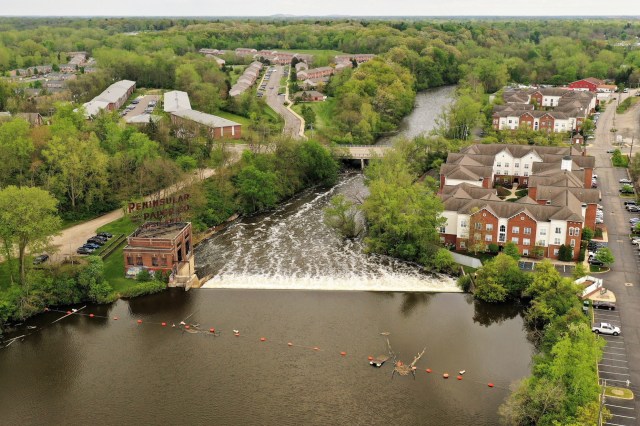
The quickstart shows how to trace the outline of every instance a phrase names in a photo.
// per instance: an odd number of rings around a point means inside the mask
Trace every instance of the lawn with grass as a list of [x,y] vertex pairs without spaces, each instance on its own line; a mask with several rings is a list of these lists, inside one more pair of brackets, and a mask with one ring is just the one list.
[[251,120],[245,117],[238,115],[225,111],[218,111],[215,115],[219,116],[226,119],[236,122],[242,125],[243,126],[248,126],[251,124]]
[[335,130],[333,117],[334,117],[337,101],[335,98],[327,98],[325,101],[321,102],[296,103],[292,108],[296,113],[301,114],[302,107],[303,105],[311,108],[316,115],[315,129],[319,132],[331,131]]
[[640,98],[636,97],[628,97],[622,102],[620,104],[616,109],[616,113],[621,114],[625,113],[625,112],[631,108],[639,101],[640,101]]
[[306,54],[313,55],[314,57],[312,64],[309,66],[316,67],[326,66],[334,61],[334,57],[340,55],[347,55],[343,52],[334,50],[311,49],[309,50],[299,50],[287,51],[283,50],[283,52]]
[[[126,244],[123,243],[110,255],[104,260],[104,267],[105,277],[117,294],[123,290],[134,286],[138,284],[135,280],[125,278],[124,274],[125,272],[124,264],[123,249]],[[99,228],[97,232],[108,232],[115,235],[119,234],[130,235],[136,229],[137,225],[132,222],[128,216],[124,216]]]
[[605,386],[605,396],[614,398],[625,399],[631,400],[634,399],[634,395],[632,391],[626,388],[615,387],[609,386]]

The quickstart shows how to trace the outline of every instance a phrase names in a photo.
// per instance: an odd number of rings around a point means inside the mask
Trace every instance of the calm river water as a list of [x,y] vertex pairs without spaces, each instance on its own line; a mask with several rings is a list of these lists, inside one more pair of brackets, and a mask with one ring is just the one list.
[[[345,175],[338,186],[329,191],[310,191],[292,200],[273,213],[241,221],[197,248],[199,274],[211,274],[210,288],[185,292],[179,289],[105,306],[88,306],[81,313],[51,324],[64,314],[50,311],[21,325],[14,335],[32,333],[0,351],[0,425],[65,424],[258,425],[494,425],[498,423],[497,408],[508,394],[508,385],[528,374],[533,347],[527,340],[520,311],[514,307],[481,304],[465,294],[398,291],[321,291],[317,288],[446,289],[451,283],[445,278],[425,275],[414,266],[384,258],[363,256],[359,242],[342,242],[324,228],[320,212],[332,193],[340,191],[354,197],[363,190],[361,175]],[[370,367],[366,358],[386,353],[386,341],[381,332],[390,332],[389,341],[401,360],[408,362],[426,346],[425,356],[418,362],[415,381],[411,376],[391,378],[391,364],[379,369]],[[221,334],[183,332],[170,325],[183,321],[200,324],[203,332],[214,326]],[[306,290],[243,289],[238,287],[297,288]],[[460,382],[454,378],[459,370],[467,370]]]

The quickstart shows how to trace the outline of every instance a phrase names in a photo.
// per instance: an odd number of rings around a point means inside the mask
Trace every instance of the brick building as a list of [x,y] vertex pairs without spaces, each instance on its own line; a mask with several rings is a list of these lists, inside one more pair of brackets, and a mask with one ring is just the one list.
[[224,138],[231,139],[240,139],[242,133],[241,128],[241,124],[221,117],[189,109],[171,112],[171,120],[173,124],[182,127],[183,129],[188,128],[198,127],[206,129],[213,139],[220,139]]
[[125,275],[131,276],[143,269],[151,271],[163,271],[172,273],[172,282],[178,285],[191,281],[195,276],[195,263],[193,254],[192,233],[191,223],[187,222],[166,223],[160,222],[146,222],[127,237],[127,244],[123,250]]
[[[600,196],[599,190],[590,188],[595,158],[589,156],[573,155],[570,148],[496,144],[470,146],[457,153],[450,153],[446,163],[440,167],[440,196],[444,205],[443,216],[447,223],[439,230],[442,242],[459,250],[466,250],[477,244],[502,246],[508,242],[516,244],[522,256],[541,256],[557,259],[561,245],[572,247],[574,260],[578,257],[582,232],[585,227],[595,229],[596,211]],[[495,187],[503,185],[511,188],[515,184],[520,188],[527,188],[527,194],[513,203],[500,197]]]

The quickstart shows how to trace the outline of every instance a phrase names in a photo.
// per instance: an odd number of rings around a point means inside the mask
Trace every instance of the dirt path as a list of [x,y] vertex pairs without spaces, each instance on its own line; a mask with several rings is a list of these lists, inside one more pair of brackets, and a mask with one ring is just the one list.
[[[63,230],[61,234],[53,238],[52,245],[56,248],[57,252],[52,257],[52,261],[60,261],[71,254],[75,254],[77,248],[83,245],[87,239],[95,235],[98,228],[103,226],[124,216],[124,209],[118,209],[94,219],[79,224]],[[197,180],[202,180],[211,176],[215,173],[215,169],[205,169],[197,172],[183,181],[170,187],[157,192],[144,198],[147,201],[158,197],[176,192]]]

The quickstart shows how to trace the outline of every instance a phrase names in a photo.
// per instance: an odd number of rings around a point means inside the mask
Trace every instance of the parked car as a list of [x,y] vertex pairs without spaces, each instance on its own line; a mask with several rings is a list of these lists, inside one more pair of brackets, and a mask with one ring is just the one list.
[[590,265],[597,266],[604,266],[604,264],[603,262],[599,260],[594,257],[594,258],[589,259],[588,262]]
[[135,99],[131,101],[132,102],[130,103],[135,105],[139,103],[140,101],[137,99]]
[[619,183],[624,184],[631,184],[633,183],[632,180],[624,178],[619,180]]
[[598,188],[598,187],[597,183],[596,183],[592,181],[592,183],[591,187],[594,188]]
[[90,254],[93,252],[91,249],[83,247],[79,247],[76,252],[79,254],[83,255]]
[[633,237],[631,240],[631,244],[640,246],[640,237]]
[[597,334],[606,334],[616,336],[618,336],[621,332],[620,328],[616,326],[611,325],[610,323],[606,323],[602,322],[603,323],[597,323],[592,327],[592,331],[596,333]]
[[631,223],[636,223],[640,222],[640,218],[634,217],[633,217],[628,221]]
[[49,255],[45,254],[43,254],[36,256],[33,260],[33,265],[37,265],[41,264],[45,262],[49,259]]
[[630,201],[624,201],[623,205],[624,204],[626,206],[633,205],[637,205],[637,201],[633,200],[628,200]]
[[112,238],[113,235],[111,233],[107,232],[101,232],[96,235],[99,236],[107,238]]
[[87,243],[92,243],[96,244],[100,246],[104,245],[104,241],[101,240],[96,238],[91,238],[87,240]]
[[606,153],[611,154],[615,152],[615,149],[610,149],[606,151]]
[[88,248],[94,250],[95,250],[101,247],[97,244],[93,243],[85,243],[82,247]]
[[630,212],[640,212],[640,206],[634,205],[628,205],[626,209]]

